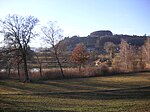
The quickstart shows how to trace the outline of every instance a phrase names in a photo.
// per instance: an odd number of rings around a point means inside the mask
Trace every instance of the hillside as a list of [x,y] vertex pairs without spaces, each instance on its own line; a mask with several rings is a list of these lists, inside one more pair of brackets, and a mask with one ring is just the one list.
[[84,43],[89,51],[94,51],[92,50],[99,52],[99,53],[103,53],[104,51],[104,43],[107,42],[112,42],[117,45],[119,45],[121,41],[121,39],[124,39],[129,43],[133,45],[135,45],[139,46],[143,45],[145,40],[146,40],[147,36],[142,36],[132,35],[134,36],[128,35],[117,35],[119,34],[112,35],[114,34],[110,31],[108,30],[104,31],[106,30],[99,30],[101,31],[97,31],[93,32],[89,35],[85,37],[76,36],[70,37],[72,38],[67,37],[63,40],[61,42],[66,44],[67,50],[67,51],[71,52],[76,45],[76,44],[80,43]]

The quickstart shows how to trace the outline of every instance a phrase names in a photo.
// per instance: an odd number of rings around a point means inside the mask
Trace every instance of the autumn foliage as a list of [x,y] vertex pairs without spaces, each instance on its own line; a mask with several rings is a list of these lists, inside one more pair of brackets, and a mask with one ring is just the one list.
[[71,62],[77,63],[79,66],[79,71],[80,71],[83,64],[85,64],[85,63],[88,59],[89,58],[89,54],[87,50],[86,49],[85,45],[80,43],[81,44],[77,44],[73,51],[70,60],[71,58]]

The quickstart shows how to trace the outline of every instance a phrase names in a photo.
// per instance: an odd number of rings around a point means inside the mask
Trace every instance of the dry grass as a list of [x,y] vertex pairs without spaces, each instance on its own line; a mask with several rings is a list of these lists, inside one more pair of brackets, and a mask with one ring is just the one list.
[[[75,78],[88,77],[99,76],[103,76],[109,74],[111,72],[107,66],[104,66],[100,67],[94,67],[82,68],[80,72],[78,68],[65,68],[63,69],[65,77],[66,78]],[[61,72],[59,68],[54,68],[50,69],[46,69],[42,70],[43,72],[42,71],[42,75],[41,77],[39,73],[31,73],[31,78],[34,79],[51,79],[62,78]]]
[[[125,72],[118,70],[120,69],[114,69],[106,66],[102,66],[100,67],[90,67],[82,68],[80,72],[78,68],[63,68],[64,74],[66,79],[67,78],[77,78],[86,77],[101,76],[105,76],[114,74],[123,73],[128,73],[127,71],[123,71]],[[33,80],[40,80],[57,79],[61,79],[62,77],[61,72],[59,68],[52,68],[48,69],[42,69],[42,74],[41,74],[38,72],[29,72],[30,79]],[[19,77],[17,73],[12,72],[9,76],[8,73],[2,72],[0,74],[0,79],[4,79],[13,78],[17,79],[24,80],[24,74],[22,70]]]
[[[80,72],[78,68],[65,68],[63,69],[65,77],[66,78],[76,78],[85,77],[98,76],[103,74],[104,69],[99,68],[95,67],[90,67],[86,68],[82,68]],[[42,80],[55,79],[62,78],[61,72],[59,68],[53,68],[49,69],[44,69],[42,70],[42,74],[41,74],[38,72],[29,72],[30,78],[32,80]],[[4,72],[2,73],[0,73],[0,78],[2,79],[13,78],[23,80],[24,78],[24,74],[22,71],[20,74],[20,78],[17,73],[11,73],[10,75],[6,75],[8,74]],[[105,71],[108,70],[107,68]]]

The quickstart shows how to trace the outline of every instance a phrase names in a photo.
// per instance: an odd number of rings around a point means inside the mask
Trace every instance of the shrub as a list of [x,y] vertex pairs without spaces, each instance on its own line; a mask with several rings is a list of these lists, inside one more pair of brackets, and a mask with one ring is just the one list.
[[106,65],[102,65],[101,68],[101,75],[105,75],[104,76],[111,74],[109,72],[109,67]]
[[0,72],[0,79],[5,79],[9,78],[8,74],[5,72]]

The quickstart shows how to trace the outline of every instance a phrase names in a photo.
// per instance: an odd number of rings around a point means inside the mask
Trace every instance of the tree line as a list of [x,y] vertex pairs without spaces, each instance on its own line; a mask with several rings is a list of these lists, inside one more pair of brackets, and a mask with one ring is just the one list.
[[[28,64],[27,63],[28,60],[32,60],[33,56],[37,58],[41,76],[42,76],[42,63],[38,55],[30,49],[30,47],[29,43],[35,38],[40,35],[34,31],[35,28],[39,23],[40,22],[36,17],[32,16],[26,16],[24,17],[19,15],[13,14],[15,15],[8,15],[4,20],[0,20],[0,32],[4,37],[3,46],[0,51],[1,68],[7,69],[9,73],[10,71],[12,66],[17,66],[18,77],[19,76],[20,78],[20,67],[23,68],[24,72],[24,82],[28,82],[30,81]],[[105,42],[104,48],[108,54],[109,60],[110,62],[112,67],[117,70],[138,70],[143,70],[148,62],[149,64],[150,62],[150,38],[147,38],[146,42],[141,46],[135,46],[131,45],[126,41],[122,39],[120,44],[119,47],[119,53],[116,53],[116,46],[114,43],[110,42]],[[42,35],[43,33],[42,40],[49,45],[49,52],[51,52],[51,56],[54,57],[59,67],[61,72],[62,78],[65,78],[65,75],[63,71],[62,61],[60,57],[65,53],[66,47],[65,43],[63,43],[62,38],[63,40],[62,31],[59,27],[56,22],[49,21],[46,25],[41,27]],[[88,51],[83,43],[81,43],[76,45],[71,54],[64,55],[69,59],[70,62],[75,63],[79,66],[79,73],[81,70],[82,66],[88,63],[92,63],[94,60],[98,59],[98,55],[93,51]],[[89,61],[92,60],[91,62]]]
[[[4,38],[4,42],[3,40],[4,45],[0,52],[1,54],[1,61],[3,61],[3,63],[6,69],[8,68],[10,72],[9,66],[14,64],[16,63],[18,67],[18,76],[19,74],[19,68],[21,63],[23,63],[24,72],[24,76],[25,76],[24,82],[29,82],[30,80],[29,76],[28,69],[27,61],[33,53],[31,52],[29,44],[34,38],[38,36],[38,32],[37,34],[34,29],[38,24],[40,22],[36,17],[32,16],[22,16],[15,14],[13,15],[8,15],[4,20],[0,20],[0,27],[1,25],[0,33],[3,34]],[[47,44],[48,42],[49,47],[51,47],[51,51],[56,59],[58,63],[61,70],[62,76],[64,77],[63,71],[61,66],[60,61],[58,57],[60,50],[59,44],[59,40],[62,39],[62,30],[58,27],[56,23],[54,22],[49,21],[47,25],[42,27],[41,30],[42,31],[44,36],[43,39]]]
[[146,65],[149,65],[150,63],[150,38],[147,38],[147,39],[144,44],[145,45],[139,46],[131,45],[126,41],[123,39],[121,40],[120,49],[120,53],[119,51],[118,56],[114,57],[113,62],[113,67],[119,70],[120,69],[122,71],[141,71],[145,69]]

